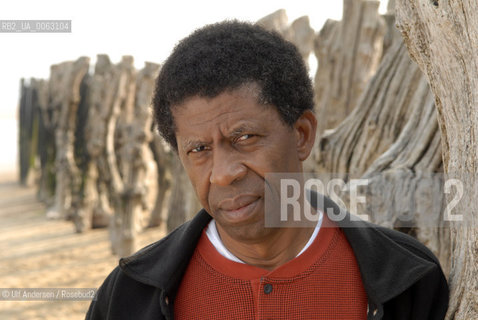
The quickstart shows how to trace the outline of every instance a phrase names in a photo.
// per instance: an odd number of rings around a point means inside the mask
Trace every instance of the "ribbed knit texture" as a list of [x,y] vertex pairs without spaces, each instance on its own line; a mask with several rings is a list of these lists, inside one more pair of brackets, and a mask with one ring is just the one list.
[[203,233],[182,281],[174,305],[175,319],[342,319],[366,319],[367,299],[357,264],[353,252],[342,231],[326,220],[315,241],[303,254],[272,271],[231,261],[220,255],[210,242],[205,233]]

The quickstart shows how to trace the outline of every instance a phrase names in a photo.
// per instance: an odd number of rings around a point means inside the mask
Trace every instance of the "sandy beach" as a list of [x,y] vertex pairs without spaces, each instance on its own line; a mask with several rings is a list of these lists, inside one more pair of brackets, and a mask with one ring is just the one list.
[[[110,253],[110,244],[107,229],[91,230],[82,234],[76,234],[72,222],[60,220],[47,220],[45,216],[45,206],[36,200],[34,188],[17,185],[15,173],[0,173],[0,288],[97,288],[118,262],[118,258]],[[84,319],[90,301],[12,301],[0,300],[0,319]],[[163,228],[147,229],[139,238],[139,247],[142,247],[161,238],[164,234]]]

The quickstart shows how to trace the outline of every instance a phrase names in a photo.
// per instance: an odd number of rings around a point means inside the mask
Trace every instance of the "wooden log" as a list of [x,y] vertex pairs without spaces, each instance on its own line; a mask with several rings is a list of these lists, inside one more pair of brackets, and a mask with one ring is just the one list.
[[256,23],[269,30],[273,30],[279,33],[286,39],[295,44],[308,67],[308,61],[309,55],[313,52],[315,36],[315,31],[310,25],[309,16],[304,16],[300,17],[295,20],[289,25],[286,11],[284,9],[280,9],[258,20]]
[[134,178],[133,173],[129,172],[131,166],[126,162],[134,160],[129,154],[134,150],[128,146],[128,132],[127,120],[132,117],[134,108],[134,96],[136,81],[136,72],[133,65],[133,58],[130,56],[124,56],[119,64],[115,66],[113,80],[115,93],[112,100],[111,113],[108,119],[107,127],[106,152],[106,167],[110,180],[110,187],[112,191],[112,200],[114,212],[112,222],[110,225],[110,236],[112,244],[112,252],[121,256],[127,256],[134,252],[136,248],[136,228],[134,215],[138,201],[140,201],[142,190],[135,189],[131,184]]
[[89,58],[82,57],[74,62],[67,62],[51,67],[50,94],[54,112],[56,153],[55,163],[56,173],[56,181],[55,200],[53,206],[48,209],[47,214],[47,218],[67,218],[71,206],[72,186],[78,183],[79,175],[79,171],[74,159],[74,138],[75,134],[77,110],[81,100],[80,90],[80,86],[85,75],[87,74],[89,66]]
[[172,170],[173,166],[173,161],[176,160],[174,153],[171,149],[159,135],[155,126],[152,127],[153,138],[150,145],[156,165],[158,183],[158,187],[153,209],[150,216],[149,227],[157,227],[161,225],[163,221],[167,221],[168,217],[169,200],[171,195],[171,187],[173,183],[173,174]]
[[317,162],[319,172],[344,173],[351,177],[357,178],[361,176],[373,162],[395,142],[411,115],[409,108],[413,99],[415,104],[422,102],[428,94],[428,88],[422,84],[426,82],[418,66],[411,61],[405,48],[402,43],[396,43],[389,51],[376,74],[371,80],[351,114],[336,128],[324,133],[318,144],[319,150]]
[[335,127],[352,111],[370,79],[376,72],[382,57],[383,40],[386,29],[385,23],[378,12],[379,1],[344,0],[343,9],[343,17],[341,22],[329,20],[317,36],[315,44],[315,52],[318,62],[318,67],[315,79],[316,109],[318,120],[318,134]]
[[194,189],[176,153],[175,156],[177,160],[173,162],[173,181],[171,193],[171,198],[169,202],[167,225],[167,231],[170,232],[186,221],[191,219],[199,210],[201,207],[196,197]]
[[90,160],[87,170],[86,179],[84,189],[84,200],[81,213],[79,213],[75,220],[75,224],[77,232],[81,232],[90,228],[104,227],[108,226],[113,212],[111,203],[112,195],[112,190],[110,187],[110,177],[106,159],[107,128],[108,122],[112,112],[112,102],[115,94],[114,73],[113,67],[107,55],[98,55],[93,76],[90,82],[90,105],[86,127],[85,140],[86,138],[86,147]]
[[38,108],[38,131],[37,154],[39,162],[39,169],[37,185],[37,198],[50,206],[53,202],[54,198],[56,176],[55,173],[55,136],[54,132],[53,113],[50,108],[49,99],[49,80],[37,79],[32,79],[32,85],[34,88],[36,93]]
[[112,113],[108,120],[107,141],[106,147],[107,153],[107,160],[113,193],[114,214],[113,222],[110,226],[113,252],[121,256],[131,255],[136,249],[136,234],[146,226],[152,206],[152,196],[156,195],[157,174],[149,144],[152,138],[151,134],[152,118],[150,114],[150,99],[154,86],[154,79],[159,68],[158,64],[146,63],[144,68],[138,74],[134,68],[132,56],[125,56],[115,69],[115,93],[112,103]]
[[295,44],[299,51],[307,67],[309,67],[309,56],[313,51],[314,49],[315,33],[314,29],[311,28],[309,18],[308,16],[302,16],[293,21],[285,33],[285,38]]
[[256,23],[260,25],[269,30],[274,30],[278,32],[283,35],[287,30],[288,28],[288,19],[286,11],[287,10],[281,9],[278,10],[258,20]]
[[387,14],[394,14],[395,12],[396,0],[388,0],[387,7]]
[[426,75],[435,96],[442,141],[443,166],[448,179],[462,188],[463,194],[455,204],[456,191],[448,195],[448,208],[453,207],[453,214],[459,214],[462,221],[452,224],[450,250],[452,252],[449,282],[451,293],[450,305],[447,315],[447,319],[478,319],[478,279],[475,274],[478,263],[478,176],[478,144],[475,136],[478,130],[478,3],[474,0],[438,0],[434,1],[422,0],[396,0],[397,23],[411,55]]
[[34,128],[33,130],[34,124],[35,111],[34,107],[35,103],[35,91],[30,82],[22,78],[20,83],[20,87],[19,118],[19,180],[22,185],[26,185],[28,175],[32,166],[32,157],[34,153],[32,155]]
[[76,114],[74,144],[74,156],[76,167],[76,175],[72,180],[72,188],[71,205],[69,211],[69,215],[75,226],[76,232],[81,232],[91,227],[92,201],[90,174],[89,170],[91,161],[91,158],[88,152],[88,143],[86,135],[88,129],[88,125],[90,106],[91,77],[88,73],[84,78],[80,86],[80,90],[81,100]]
[[135,188],[145,190],[142,194],[141,202],[138,206],[138,213],[135,218],[139,221],[136,224],[141,230],[149,226],[156,201],[156,197],[162,195],[158,189],[161,187],[158,175],[158,170],[154,155],[150,147],[153,140],[153,134],[151,130],[153,126],[153,120],[151,114],[151,100],[155,84],[155,79],[160,67],[157,63],[146,62],[144,68],[140,70],[137,76],[133,118],[130,124],[131,128],[130,135],[131,146],[138,149],[131,154],[136,155],[133,170],[135,172],[133,184]]

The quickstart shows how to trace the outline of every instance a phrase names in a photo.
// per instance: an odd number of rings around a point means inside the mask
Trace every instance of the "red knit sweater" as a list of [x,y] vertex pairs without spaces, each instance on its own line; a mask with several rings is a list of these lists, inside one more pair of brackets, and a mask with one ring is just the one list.
[[175,319],[342,319],[366,319],[367,299],[357,264],[352,250],[342,231],[327,220],[325,220],[313,244],[301,255],[272,271],[228,260],[218,253],[204,232],[201,237],[181,283],[175,303]]

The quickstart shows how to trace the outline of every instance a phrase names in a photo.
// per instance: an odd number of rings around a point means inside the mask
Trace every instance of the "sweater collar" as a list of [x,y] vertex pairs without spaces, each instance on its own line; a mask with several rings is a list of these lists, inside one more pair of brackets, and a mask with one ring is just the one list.
[[[344,217],[336,222],[343,231],[353,250],[362,276],[363,283],[369,299],[377,304],[381,304],[400,294],[420,279],[433,268],[434,264],[420,257],[414,253],[415,247],[408,236],[375,225],[361,220],[353,219],[349,213],[338,207],[331,199],[313,192],[310,196],[311,204],[318,209],[322,208],[331,220],[335,220],[333,214],[343,210]],[[162,289],[170,296],[175,296],[183,275],[203,230],[212,218],[203,208],[192,220],[184,224],[162,239],[144,248],[132,256],[120,259],[120,267],[128,276],[142,283]]]

